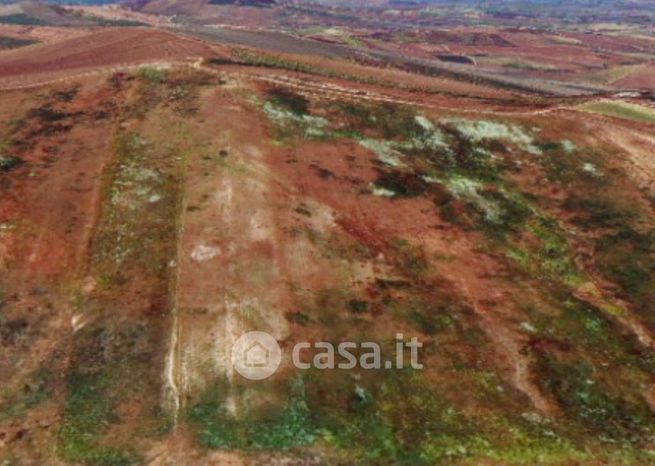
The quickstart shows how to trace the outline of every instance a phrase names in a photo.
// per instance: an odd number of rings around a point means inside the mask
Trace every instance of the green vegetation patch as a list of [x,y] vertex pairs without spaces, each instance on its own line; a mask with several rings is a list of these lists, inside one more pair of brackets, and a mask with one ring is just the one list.
[[295,93],[286,88],[280,87],[277,87],[267,90],[267,97],[270,102],[277,106],[282,107],[295,114],[300,116],[309,113],[309,101],[304,96]]
[[635,379],[625,384],[627,392],[640,385],[639,379],[643,379],[644,375],[655,373],[655,351],[642,347],[634,335],[626,335],[624,329],[602,310],[569,294],[559,299],[552,296],[544,300],[560,311],[555,313],[531,308],[527,309],[531,319],[530,324],[522,327],[534,337],[530,345],[536,348],[550,345],[568,353],[575,353],[598,366],[606,367],[619,377],[623,367],[628,375],[634,375]]
[[570,286],[577,286],[584,282],[584,276],[575,265],[569,245],[564,234],[559,226],[555,221],[548,217],[542,215],[531,217],[529,221],[523,225],[524,231],[530,235],[531,239],[537,241],[529,241],[529,246],[523,247],[515,244],[511,244],[507,253],[524,271],[529,272],[532,277],[544,280],[554,280]]
[[309,113],[309,101],[303,96],[284,88],[273,88],[268,90],[267,95],[267,99],[262,107],[265,114],[276,126],[276,140],[281,141],[296,138],[317,138],[321,139],[328,136],[329,121],[322,117],[314,116]]
[[[426,465],[488,459],[494,459],[509,463],[525,463],[552,460],[564,461],[585,456],[560,438],[548,421],[537,416],[526,420],[518,416],[511,418],[493,415],[477,416],[468,414],[451,402],[447,393],[448,385],[435,384],[416,370],[385,371],[384,376],[360,373],[355,376],[342,372],[328,375],[317,371],[308,375],[305,382],[309,407],[322,441],[335,448],[335,463],[369,463]],[[471,393],[472,385],[458,388]]]
[[599,272],[618,286],[621,297],[632,302],[643,316],[651,322],[655,322],[649,307],[655,298],[655,231],[652,226],[643,225],[643,220],[648,217],[638,205],[623,196],[618,189],[608,184],[605,191],[598,193],[592,198],[580,196],[572,196],[564,202],[564,207],[575,216],[573,221],[586,232],[596,232],[595,246],[596,250],[595,259]]
[[623,227],[615,233],[604,236],[598,243],[600,259],[606,266],[608,275],[629,295],[641,301],[654,296],[651,291],[655,272],[655,232],[641,233],[636,231],[629,227]]
[[622,441],[636,443],[649,438],[654,431],[655,424],[653,415],[644,399],[631,399],[616,395],[606,383],[597,375],[597,369],[583,361],[575,362],[562,362],[551,356],[541,355],[538,360],[539,382],[554,395],[567,414],[586,431],[597,436],[598,440],[608,442]]
[[[168,126],[167,137],[152,142],[136,131],[118,129],[114,139],[112,163],[105,169],[102,202],[99,218],[91,247],[91,271],[99,286],[78,300],[76,306],[86,324],[74,334],[71,361],[67,376],[67,394],[58,442],[58,452],[66,461],[89,464],[128,465],[142,462],[137,448],[145,438],[159,437],[171,427],[171,416],[161,406],[161,379],[167,342],[171,292],[174,280],[172,264],[176,257],[185,157],[186,130],[182,121]],[[176,77],[150,70],[140,75],[136,83],[137,91],[126,110],[129,114],[144,101],[139,91],[149,85],[158,96],[170,96],[156,86],[165,87],[167,92],[174,88]],[[176,110],[169,100],[157,100],[157,118],[176,120]],[[144,298],[133,301],[134,293]]]
[[23,164],[23,160],[17,157],[13,156],[6,156],[0,155],[0,173],[4,172],[8,172],[17,168]]
[[375,186],[391,193],[393,197],[416,197],[424,194],[429,186],[422,178],[412,173],[405,173],[397,171],[383,171],[378,176],[375,182]]
[[329,107],[332,112],[339,114],[340,119],[345,119],[349,134],[359,134],[367,137],[398,142],[422,134],[425,130],[416,118],[416,113],[413,108],[391,104],[367,105],[362,105],[344,102],[335,102]]
[[181,162],[174,158],[178,155],[173,149],[155,154],[153,146],[136,132],[125,132],[118,135],[115,145],[116,159],[109,175],[111,179],[107,187],[107,202],[103,208],[102,215],[93,249],[93,263],[101,282],[107,286],[124,284],[130,274],[138,270],[160,279],[168,275],[168,263],[175,255],[176,221],[180,199],[180,184],[178,167]]
[[21,39],[10,37],[4,36],[0,36],[0,49],[9,49],[18,48],[38,43],[40,42],[36,40],[26,39]]
[[148,26],[148,24],[143,22],[133,20],[121,19],[111,19],[97,16],[93,15],[83,15],[83,19],[87,19],[94,22],[100,26],[113,27],[139,27]]
[[141,67],[136,74],[138,81],[137,98],[129,105],[128,116],[142,118],[149,112],[160,105],[170,108],[181,117],[190,117],[196,115],[199,107],[198,96],[198,88],[207,85],[220,85],[220,80],[216,77],[209,74],[187,69],[174,71],[152,67]]
[[454,126],[460,133],[473,142],[481,142],[487,140],[505,140],[514,144],[529,153],[538,156],[541,152],[535,143],[534,136],[520,126],[515,124],[484,120],[452,119],[448,119],[444,121]]
[[[16,393],[9,394],[0,406],[0,422],[24,415],[27,411],[36,407],[50,399],[53,393],[53,382],[55,377],[50,369],[43,367],[30,373],[25,379],[24,383]],[[1,396],[5,393],[0,393]]]
[[651,123],[655,123],[655,111],[647,107],[622,101],[599,101],[585,104],[578,107],[583,110],[637,122]]
[[210,448],[256,450],[286,450],[311,444],[315,439],[315,429],[305,399],[303,379],[294,379],[291,383],[286,401],[280,406],[271,405],[255,408],[244,407],[246,412],[237,417],[227,411],[225,405],[230,388],[226,381],[217,382],[204,393],[200,401],[189,408],[187,415],[188,421],[197,434],[201,445]]
[[248,65],[266,67],[313,74],[321,74],[319,69],[309,64],[277,56],[259,53],[251,50],[236,48],[232,52],[234,58],[240,63]]
[[116,441],[106,435],[112,426],[124,420],[116,413],[120,405],[144,390],[144,386],[148,383],[146,378],[133,376],[148,372],[147,368],[152,363],[148,343],[154,331],[143,324],[137,324],[116,326],[106,319],[103,324],[98,324],[84,328],[77,336],[70,370],[67,381],[68,392],[58,439],[59,454],[67,460],[86,463],[112,466],[136,464],[137,455],[124,444],[116,445]]
[[22,13],[9,14],[11,15],[0,16],[0,23],[18,25],[26,25],[43,26],[47,25],[47,22],[39,18],[35,17]]

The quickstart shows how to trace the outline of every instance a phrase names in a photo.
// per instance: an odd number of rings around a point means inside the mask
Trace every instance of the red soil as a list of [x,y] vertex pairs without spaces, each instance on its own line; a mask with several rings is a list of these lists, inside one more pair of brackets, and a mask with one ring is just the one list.
[[[110,118],[98,119],[93,112],[109,110],[113,94],[106,88],[85,87],[80,90],[78,99],[73,103],[58,102],[51,98],[43,101],[41,105],[52,105],[57,111],[66,112],[69,116],[52,125],[53,130],[44,122],[36,118],[27,118],[21,137],[24,142],[19,154],[25,164],[14,172],[10,181],[5,181],[0,209],[0,223],[16,223],[22,226],[19,234],[9,234],[4,238],[11,245],[0,263],[13,269],[11,278],[28,287],[33,280],[61,278],[82,263],[95,217],[96,205],[99,194],[98,180],[106,157],[109,153],[112,132]],[[4,96],[6,100],[19,94],[13,93]]]
[[29,55],[19,49],[0,56],[0,78],[20,77],[32,74],[42,74],[57,73],[82,69],[103,67],[152,61],[178,61],[191,58],[213,56],[212,47],[204,43],[158,30],[131,28],[123,28],[104,31],[36,48],[31,47]]
[[651,65],[642,68],[626,77],[619,80],[613,83],[616,86],[622,88],[629,88],[650,90],[655,92],[655,65]]

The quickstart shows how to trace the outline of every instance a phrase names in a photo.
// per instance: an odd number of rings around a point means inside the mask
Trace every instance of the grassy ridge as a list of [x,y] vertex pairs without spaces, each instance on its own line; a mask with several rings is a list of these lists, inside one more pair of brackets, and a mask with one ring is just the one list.
[[626,102],[614,101],[601,101],[581,105],[579,108],[587,111],[637,122],[651,123],[655,123],[655,110],[647,107]]

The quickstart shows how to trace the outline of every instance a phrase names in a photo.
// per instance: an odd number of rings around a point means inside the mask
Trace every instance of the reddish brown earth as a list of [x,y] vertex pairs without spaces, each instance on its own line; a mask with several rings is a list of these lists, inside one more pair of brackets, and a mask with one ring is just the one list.
[[214,57],[216,48],[201,42],[158,30],[121,28],[101,32],[34,48],[27,55],[19,50],[6,52],[0,55],[0,83],[20,85],[36,80],[40,81],[59,78],[84,71],[93,71],[114,66],[122,66],[157,62],[165,65],[169,62],[185,61],[190,62],[202,57]]
[[[536,463],[544,458],[565,464],[598,464],[616,459],[645,463],[653,444],[634,417],[651,426],[653,329],[643,296],[620,288],[596,252],[614,237],[614,217],[621,218],[619,240],[632,234],[625,256],[654,228],[651,124],[633,125],[570,109],[577,101],[540,98],[468,82],[307,58],[308,72],[198,60],[233,57],[226,48],[156,30],[121,28],[0,55],[0,85],[17,86],[64,78],[33,89],[1,91],[2,153],[20,158],[22,164],[0,174],[0,380],[0,447],[0,460],[30,463],[258,464],[303,464],[404,463],[406,451],[429,462]],[[397,332],[420,336],[427,346],[419,384],[408,387],[371,371],[298,374],[287,360],[269,384],[257,386],[241,380],[228,363],[231,342],[253,326],[273,334],[287,351],[295,342],[346,339],[391,342]],[[503,239],[490,234],[474,201],[453,195],[447,181],[428,181],[431,173],[474,180],[492,201],[510,192],[533,210],[513,213]],[[420,116],[450,132],[451,153],[419,149],[402,156],[406,166],[397,168],[360,144],[363,137],[401,144],[419,133]],[[453,118],[475,120],[524,131],[540,145],[536,154],[506,137],[464,138]],[[251,427],[283,432],[273,445],[252,446]],[[409,194],[377,195],[372,187],[386,177]],[[303,125],[324,117],[328,133],[310,134]],[[110,72],[127,64],[157,65],[146,72]],[[342,418],[352,426],[353,446],[339,437]],[[292,380],[302,381],[302,402],[289,398]],[[566,201],[591,198],[601,204],[575,209]],[[482,173],[476,164],[486,151],[495,165]],[[586,213],[598,208],[601,226],[590,228]],[[296,409],[289,418],[266,417],[290,406]],[[597,439],[617,434],[619,448]],[[637,213],[624,218],[611,202]],[[474,36],[479,48],[496,37]],[[607,398],[584,390],[599,384]],[[592,318],[570,307],[575,300]],[[40,369],[51,375],[35,383]],[[312,428],[311,443],[302,434]],[[528,258],[511,259],[517,251]],[[566,276],[575,267],[576,280]]]
[[0,35],[22,39],[26,39],[37,40],[44,43],[53,43],[80,36],[90,33],[91,31],[80,28],[48,27],[36,27],[0,24]]
[[621,88],[650,90],[655,92],[655,66],[649,65],[629,75],[614,82],[613,85]]
[[401,40],[395,40],[393,35],[379,32],[361,35],[363,41],[371,48],[398,51],[402,54],[422,58],[435,58],[441,55],[463,55],[477,61],[477,66],[519,76],[552,79],[575,80],[579,74],[597,71],[616,66],[643,63],[654,53],[655,47],[650,40],[621,35],[584,34],[571,32],[557,34],[543,31],[530,31],[508,28],[459,26],[444,30],[429,32],[407,32]]
[[[26,162],[9,180],[2,178],[3,200],[0,206],[0,223],[11,228],[3,233],[0,262],[4,271],[11,270],[9,274],[3,273],[3,290],[11,290],[5,319],[24,319],[26,341],[21,337],[13,347],[2,346],[0,372],[4,387],[15,387],[28,374],[41,366],[49,366],[55,371],[65,371],[73,309],[66,296],[77,279],[79,270],[85,270],[89,256],[89,247],[96,219],[101,187],[98,183],[109,155],[112,138],[112,124],[108,116],[113,110],[116,94],[100,83],[60,89],[63,93],[49,96],[43,92],[28,94],[17,92],[3,93],[3,118],[13,119],[20,129],[15,133],[22,141],[15,151]],[[25,424],[4,426],[0,431],[0,442],[10,442],[30,429],[43,430],[42,435],[52,435],[50,427],[58,415],[48,405],[31,414]],[[37,115],[25,118],[26,110],[42,101],[67,116],[58,121],[55,128]],[[53,396],[57,399],[61,384],[53,380]],[[67,95],[71,91],[79,97],[69,104]]]

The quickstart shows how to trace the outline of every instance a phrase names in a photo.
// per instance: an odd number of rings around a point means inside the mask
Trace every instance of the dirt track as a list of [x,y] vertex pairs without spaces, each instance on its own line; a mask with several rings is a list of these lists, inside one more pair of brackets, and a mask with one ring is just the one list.
[[[465,106],[460,98],[457,102],[436,101],[428,96],[406,94],[403,98],[395,90],[393,95],[372,86],[362,89],[347,87],[348,81],[336,83],[326,79],[316,80],[249,69],[219,69],[201,66],[205,58],[223,56],[226,51],[217,45],[211,45],[202,40],[153,29],[123,28],[94,33],[62,42],[31,48],[27,54],[21,49],[0,54],[0,90],[24,89],[77,80],[99,75],[130,71],[143,67],[166,68],[176,66],[191,66],[227,77],[262,81],[291,88],[307,97],[418,106],[428,109],[442,109],[456,111],[460,113],[525,116],[545,114],[564,110],[577,111],[571,106],[557,104],[546,108],[512,109],[503,109],[481,105]],[[284,38],[283,45],[296,39],[280,34]],[[271,47],[282,47],[274,43]]]
[[226,77],[266,82],[291,88],[303,95],[314,98],[333,100],[349,100],[357,102],[366,102],[416,106],[429,109],[437,109],[448,110],[462,113],[516,116],[542,115],[560,111],[582,111],[571,106],[557,105],[541,109],[523,110],[509,110],[505,111],[480,108],[447,107],[442,104],[400,98],[373,91],[352,90],[339,85],[328,82],[319,82],[276,74],[261,74],[254,72],[221,71],[203,66],[204,56],[185,56],[170,60],[147,60],[116,63],[109,66],[105,65],[95,67],[75,68],[48,73],[36,73],[25,75],[6,80],[4,85],[0,85],[0,91],[4,91],[33,88],[83,79],[99,75],[130,71],[145,67],[163,68],[169,68],[177,66],[190,66]]
[[[187,37],[157,29],[121,28],[86,35],[58,43],[32,48],[28,54],[20,50],[0,54],[0,83],[5,82],[0,88],[9,88],[49,81],[52,75],[83,69],[88,71],[103,67],[149,62],[176,61],[192,56],[205,58],[214,56],[223,43],[253,47],[285,53],[310,54],[329,57],[358,58],[363,52],[349,48],[300,39],[280,33],[211,28],[183,30],[192,36]],[[432,60],[418,60],[380,52],[375,57],[386,62],[432,70],[449,75],[482,80],[491,84],[527,91],[561,96],[592,95],[602,89],[552,81],[505,76]]]

